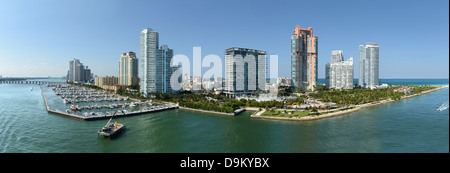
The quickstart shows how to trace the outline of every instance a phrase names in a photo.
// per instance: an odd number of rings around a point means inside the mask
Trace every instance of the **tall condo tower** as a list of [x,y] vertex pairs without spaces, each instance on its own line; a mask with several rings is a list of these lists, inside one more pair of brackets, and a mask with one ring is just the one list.
[[140,35],[140,63],[141,69],[140,90],[141,94],[147,95],[152,92],[163,93],[177,92],[172,89],[170,84],[172,73],[182,66],[170,67],[173,56],[173,49],[169,49],[167,45],[163,45],[159,47],[159,33],[151,29],[147,28],[142,31]]
[[314,91],[317,86],[318,66],[318,37],[313,36],[313,32],[312,28],[304,29],[300,28],[300,26],[296,26],[294,33],[291,37],[291,69],[292,85],[296,89],[300,87],[303,89],[311,90]]
[[140,68],[141,72],[140,85],[140,92],[145,95],[151,92],[156,92],[156,58],[159,45],[159,33],[149,28],[146,28],[141,32],[140,37]]
[[359,85],[360,87],[371,88],[377,87],[379,84],[379,47],[377,43],[366,43],[366,45],[360,45],[359,48]]
[[138,58],[137,60],[136,55],[134,52],[130,51],[130,52],[122,54],[120,59],[119,62],[119,84],[124,85],[129,85],[127,86],[134,85],[138,85],[139,80],[138,75]]
[[87,67],[89,66],[84,66],[83,63],[81,63],[79,59],[74,59],[69,62],[69,69],[67,75],[67,81],[70,82],[80,83],[89,82],[91,81],[92,77],[91,70]]
[[332,51],[331,61],[331,65],[330,63],[326,64],[326,87],[330,88],[343,89],[353,89],[353,58],[351,57],[346,61],[344,61],[343,55],[343,51],[339,50],[335,50],[337,51]]
[[167,93],[172,92],[170,84],[170,79],[174,69],[170,66],[171,61],[173,56],[173,49],[169,49],[167,45],[162,45],[158,51],[157,54],[157,65],[156,63],[157,68],[156,75],[157,75],[156,80],[156,91],[162,93]]
[[266,78],[266,52],[259,50],[243,48],[236,47],[232,47],[225,50],[225,87],[224,89],[226,94],[233,96],[237,95],[250,94],[254,91],[258,91],[265,90]]

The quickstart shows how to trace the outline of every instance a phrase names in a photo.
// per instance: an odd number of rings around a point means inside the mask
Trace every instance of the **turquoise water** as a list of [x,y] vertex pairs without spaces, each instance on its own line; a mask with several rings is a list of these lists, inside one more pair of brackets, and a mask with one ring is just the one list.
[[[436,110],[441,104],[449,100],[449,88],[420,96],[374,107],[364,109],[360,111],[341,116],[314,121],[304,122],[277,121],[253,119],[248,118],[251,112],[245,112],[238,116],[234,117],[181,110],[174,110],[116,119],[120,123],[127,125],[127,130],[112,140],[97,138],[97,130],[105,124],[108,120],[88,121],[82,121],[51,114],[46,112],[40,88],[36,85],[16,84],[0,84],[0,152],[15,153],[113,153],[122,152],[167,153],[180,152],[184,153],[209,152],[215,153],[242,152],[251,153],[255,152],[274,153],[339,153],[343,152],[398,153],[420,152],[435,153],[449,153],[449,109],[440,112]],[[56,96],[50,88],[42,87],[51,107],[63,107],[61,98]],[[436,84],[448,85],[448,79],[440,81],[427,81]],[[405,82],[418,83],[426,83],[427,80],[414,80]],[[33,85],[35,90],[29,91]]]

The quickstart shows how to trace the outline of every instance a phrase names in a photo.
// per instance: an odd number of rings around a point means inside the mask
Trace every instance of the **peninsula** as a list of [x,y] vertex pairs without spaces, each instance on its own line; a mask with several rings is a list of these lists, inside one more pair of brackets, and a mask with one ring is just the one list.
[[[300,114],[295,114],[296,111],[289,110],[283,109],[263,109],[251,115],[251,118],[267,119],[274,120],[279,120],[302,121],[308,121],[315,120],[337,116],[355,112],[364,108],[370,107],[393,102],[413,97],[418,96],[449,87],[450,86],[410,86],[406,87],[401,86],[389,89],[394,92],[400,93],[400,95],[392,95],[391,97],[375,101],[359,104],[349,104],[350,98],[344,98],[344,100],[349,101],[343,106],[337,107],[333,109],[326,109],[306,112],[304,110],[303,116]],[[355,97],[355,95],[347,95],[350,97]],[[374,93],[377,93],[377,91],[370,91]],[[416,89],[418,90],[413,90],[412,88]]]

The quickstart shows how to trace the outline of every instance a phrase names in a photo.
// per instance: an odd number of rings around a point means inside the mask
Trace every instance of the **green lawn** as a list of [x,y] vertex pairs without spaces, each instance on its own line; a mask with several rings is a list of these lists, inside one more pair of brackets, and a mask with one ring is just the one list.
[[[260,116],[264,116],[281,117],[300,117],[309,116],[310,111],[291,111],[287,110],[286,113],[283,114],[284,111],[282,110],[275,110],[273,111],[267,110]],[[292,114],[287,114],[290,113]]]

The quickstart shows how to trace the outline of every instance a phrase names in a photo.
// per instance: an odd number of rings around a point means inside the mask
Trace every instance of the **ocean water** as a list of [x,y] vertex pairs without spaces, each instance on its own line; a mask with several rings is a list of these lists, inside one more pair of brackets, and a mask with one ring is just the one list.
[[[364,109],[360,111],[341,116],[313,121],[301,122],[262,120],[249,118],[250,112],[246,112],[234,117],[183,110],[179,109],[130,117],[119,118],[112,120],[125,124],[128,130],[111,140],[97,137],[97,132],[108,120],[83,121],[46,113],[45,106],[39,85],[23,84],[0,84],[0,152],[7,153],[148,153],[301,153],[449,153],[449,110],[437,111],[438,107],[449,100],[449,88],[392,103]],[[405,80],[389,79],[385,83],[392,84],[415,84],[448,85],[448,80],[410,79]],[[61,98],[55,95],[51,89],[44,86],[43,89],[51,107],[65,108]],[[34,91],[30,90],[34,85]]]

